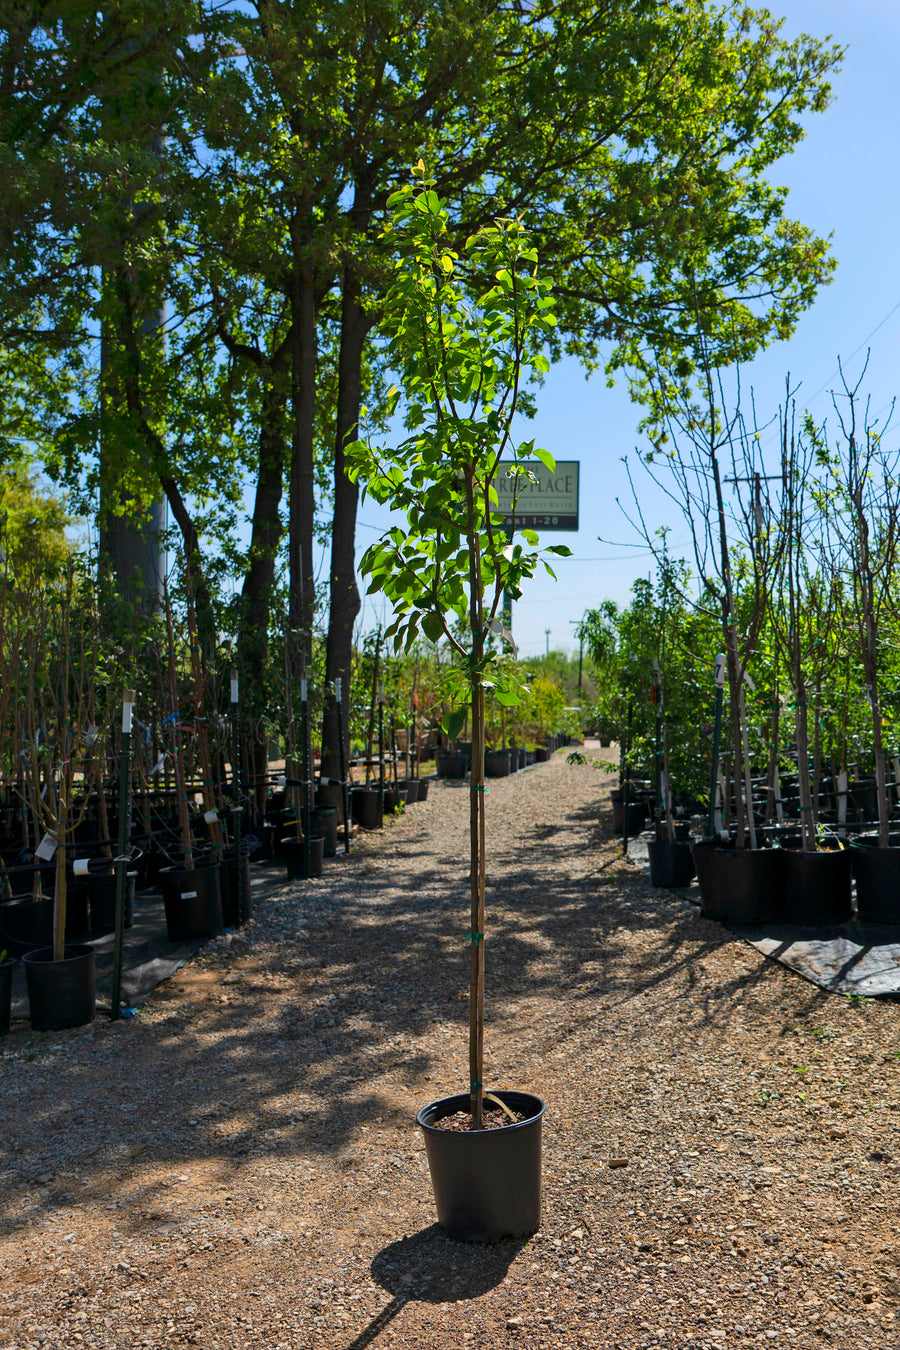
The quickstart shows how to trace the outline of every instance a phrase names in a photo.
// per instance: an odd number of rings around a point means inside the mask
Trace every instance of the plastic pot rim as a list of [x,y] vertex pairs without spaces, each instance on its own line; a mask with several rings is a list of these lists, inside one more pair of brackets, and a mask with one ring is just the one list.
[[67,944],[64,949],[64,955],[62,960],[54,960],[52,947],[43,947],[31,949],[22,956],[23,963],[34,964],[53,964],[60,965],[83,959],[87,956],[96,954],[94,947],[86,944]]
[[416,1113],[416,1124],[427,1134],[438,1135],[442,1138],[465,1139],[469,1138],[482,1139],[486,1136],[500,1136],[531,1127],[545,1115],[547,1103],[534,1093],[509,1089],[504,1089],[491,1093],[513,1107],[515,1099],[526,1098],[537,1105],[537,1110],[523,1121],[506,1125],[498,1129],[475,1131],[442,1131],[424,1118],[428,1112],[433,1120],[439,1120],[460,1110],[468,1110],[471,1099],[470,1093],[456,1094],[429,1102]]

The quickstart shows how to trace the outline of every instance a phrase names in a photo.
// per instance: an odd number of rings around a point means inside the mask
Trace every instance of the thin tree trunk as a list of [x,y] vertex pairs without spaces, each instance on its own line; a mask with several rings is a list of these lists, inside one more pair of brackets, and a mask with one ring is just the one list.
[[295,272],[292,299],[292,410],[293,414],[289,517],[289,607],[290,647],[293,655],[299,655],[301,668],[309,669],[312,649],[312,629],[315,595],[313,572],[313,533],[315,512],[314,449],[317,350],[316,299],[313,278],[302,257],[302,243],[293,227]]

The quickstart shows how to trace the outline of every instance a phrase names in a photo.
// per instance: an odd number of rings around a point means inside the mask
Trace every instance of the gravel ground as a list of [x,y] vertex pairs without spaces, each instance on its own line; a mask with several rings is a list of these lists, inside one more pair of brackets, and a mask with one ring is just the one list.
[[536,1091],[545,1098],[543,1228],[532,1240],[488,1247],[455,1244],[437,1230],[416,1110],[430,1099],[461,1090],[467,1078],[467,786],[433,783],[429,799],[331,865],[320,882],[285,885],[242,934],[217,941],[158,991],[136,1019],[49,1036],[14,1031],[0,1049],[0,1345],[26,1350],[63,1346],[361,1350],[368,1345],[444,1350],[457,1347],[779,1347],[900,1348],[900,1245],[895,1222],[900,1175],[899,1006],[825,995],[698,914],[688,895],[655,892],[610,836],[607,776],[556,757],[489,790],[487,1085]]

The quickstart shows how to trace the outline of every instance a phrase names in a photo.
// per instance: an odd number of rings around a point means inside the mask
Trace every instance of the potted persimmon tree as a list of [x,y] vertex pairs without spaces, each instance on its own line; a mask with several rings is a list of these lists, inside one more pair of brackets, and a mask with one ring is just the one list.
[[[362,440],[350,447],[351,472],[365,483],[364,491],[402,516],[366,554],[361,565],[371,592],[383,592],[393,607],[393,620],[385,635],[398,650],[411,648],[421,634],[455,652],[453,706],[442,725],[453,740],[468,719],[472,744],[469,826],[471,896],[469,1066],[467,1091],[425,1105],[416,1118],[424,1132],[439,1222],[452,1236],[475,1241],[531,1233],[539,1226],[541,1099],[527,1092],[486,1092],[483,1068],[486,833],[484,767],[486,689],[499,701],[514,707],[521,695],[512,666],[502,660],[501,607],[505,590],[515,598],[541,561],[537,535],[524,529],[521,543],[506,538],[494,483],[503,456],[517,482],[527,479],[529,459],[555,467],[547,452],[513,441],[513,421],[527,399],[522,387],[548,364],[540,349],[554,323],[550,284],[538,277],[536,253],[520,220],[503,219],[481,229],[458,252],[452,241],[447,211],[426,182],[421,161],[415,172],[419,180],[391,197],[393,216],[386,229],[398,245],[395,279],[383,312],[392,363],[402,387],[392,391],[393,411],[402,411],[410,434],[398,446],[377,448]],[[547,552],[569,553],[560,545]]]

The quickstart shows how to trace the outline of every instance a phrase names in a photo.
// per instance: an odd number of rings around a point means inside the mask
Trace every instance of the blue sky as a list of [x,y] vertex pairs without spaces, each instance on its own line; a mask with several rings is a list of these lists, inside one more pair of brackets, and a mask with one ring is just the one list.
[[[852,375],[860,373],[868,345],[872,348],[864,387],[876,412],[886,408],[900,387],[900,245],[898,225],[900,94],[897,59],[900,48],[900,5],[894,0],[855,0],[853,6],[831,0],[776,0],[771,11],[785,17],[784,35],[829,36],[848,48],[842,70],[834,79],[835,100],[826,114],[808,119],[806,140],[777,167],[776,179],[790,189],[789,213],[824,235],[833,235],[833,250],[839,264],[836,276],[801,320],[793,338],[770,348],[743,372],[743,390],[753,389],[762,422],[776,413],[788,371],[800,389],[796,400],[819,420],[829,414],[839,355]],[[581,527],[577,534],[544,536],[544,542],[566,542],[576,557],[558,564],[558,582],[535,578],[515,608],[513,626],[521,656],[539,654],[549,647],[574,649],[572,630],[585,609],[608,597],[624,602],[635,577],[647,574],[651,561],[643,550],[600,543],[598,537],[634,544],[636,539],[615,501],[630,496],[621,458],[639,445],[638,414],[622,388],[607,389],[602,375],[587,380],[577,363],[568,360],[553,368],[538,395],[538,417],[528,430],[558,458],[581,460]],[[672,552],[687,548],[686,526],[650,500],[651,524],[670,524]],[[361,509],[360,550],[376,538],[381,516],[368,504]],[[369,600],[361,618],[367,628],[382,616]],[[893,434],[900,441],[900,413]]]

